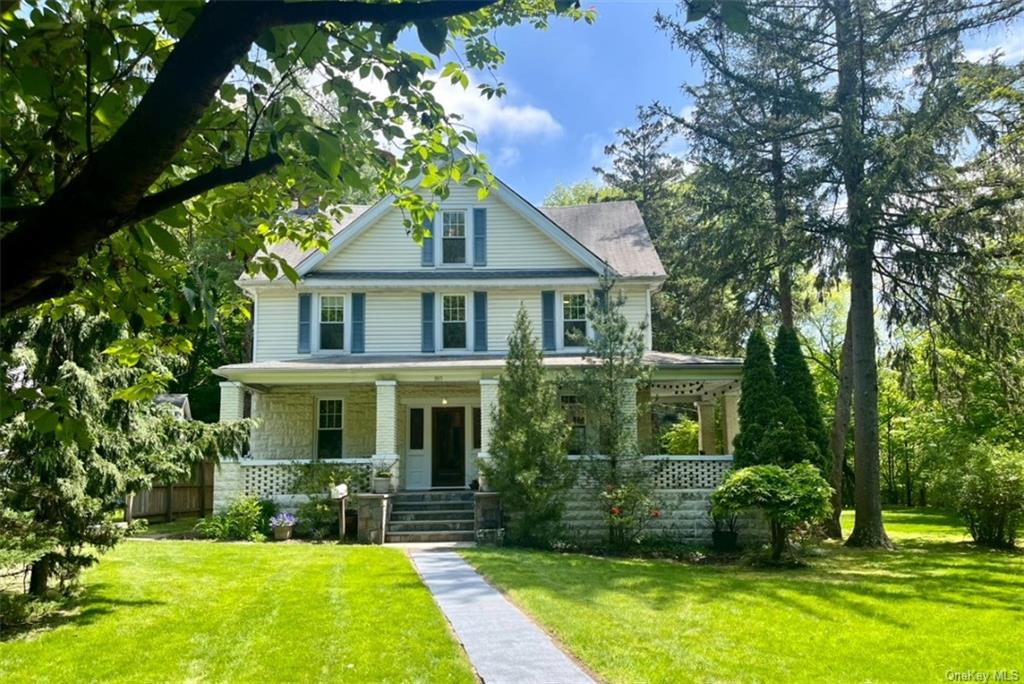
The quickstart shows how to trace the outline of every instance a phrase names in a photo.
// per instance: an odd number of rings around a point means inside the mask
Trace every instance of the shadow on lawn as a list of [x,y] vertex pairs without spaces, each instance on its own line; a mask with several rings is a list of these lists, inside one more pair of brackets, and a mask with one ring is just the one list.
[[37,632],[48,631],[66,625],[80,627],[93,623],[99,618],[118,610],[164,605],[163,601],[148,599],[130,599],[118,598],[108,594],[114,589],[107,583],[92,584],[80,595],[70,599],[63,605],[39,619],[21,625],[7,626],[0,630],[0,643],[24,637]]
[[[584,605],[606,594],[628,594],[654,611],[674,610],[681,606],[727,601],[750,604],[765,603],[781,605],[825,621],[835,620],[836,611],[847,610],[870,620],[903,627],[913,626],[901,618],[901,606],[910,601],[952,606],[1022,612],[1024,553],[981,549],[971,544],[907,539],[893,552],[847,549],[834,543],[825,544],[825,556],[812,559],[808,568],[777,570],[738,565],[690,565],[668,561],[648,561],[552,553],[511,551],[479,552],[486,557],[484,568],[492,566],[495,575],[513,578],[506,585],[512,589],[542,589]],[[528,563],[521,563],[521,552],[533,555]]]

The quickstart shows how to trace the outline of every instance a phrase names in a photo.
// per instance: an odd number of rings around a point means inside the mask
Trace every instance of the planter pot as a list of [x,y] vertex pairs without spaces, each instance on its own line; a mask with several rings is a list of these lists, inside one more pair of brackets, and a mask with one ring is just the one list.
[[274,541],[284,541],[290,539],[293,531],[293,526],[280,526],[273,529]]
[[734,531],[712,531],[712,544],[715,551],[734,551],[738,549],[738,533]]
[[391,477],[372,477],[372,485],[373,493],[380,494],[385,494],[389,493],[391,484]]

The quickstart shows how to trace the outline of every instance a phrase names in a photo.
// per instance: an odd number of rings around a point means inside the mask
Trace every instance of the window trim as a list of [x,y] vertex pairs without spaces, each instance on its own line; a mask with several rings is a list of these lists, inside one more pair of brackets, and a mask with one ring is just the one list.
[[[334,393],[332,394],[319,394],[314,397],[313,426],[314,430],[312,461],[320,461],[319,452],[320,431],[321,431],[319,420],[320,416],[320,406],[323,401],[341,401],[341,428],[337,428],[341,433],[341,455],[332,458],[344,458],[345,450],[345,419],[347,398],[340,394]],[[335,430],[335,428],[322,428],[326,430]]]
[[[311,349],[314,354],[326,355],[351,354],[351,328],[349,316],[352,309],[351,292],[347,291],[325,291],[315,293],[313,311],[313,329],[311,333]],[[339,349],[322,349],[321,344],[321,336],[320,331],[322,304],[324,297],[343,297],[343,329],[343,347]]]
[[[473,215],[472,206],[453,205],[440,207],[434,216],[432,233],[434,254],[434,269],[459,269],[474,268],[473,238],[474,234]],[[463,238],[465,242],[465,260],[461,262],[444,263],[443,258],[443,217],[445,212],[457,212],[462,213],[465,219],[465,234]]]
[[592,336],[592,329],[591,322],[587,314],[590,304],[591,295],[585,290],[560,290],[556,291],[556,309],[555,314],[556,336],[556,350],[582,350],[586,348],[586,344],[580,345],[565,345],[564,297],[572,295],[581,295],[584,297],[585,315],[584,319],[585,333],[586,338],[590,339]]
[[[435,292],[435,349],[434,354],[460,354],[473,353],[474,344],[473,323],[475,313],[471,293],[459,290],[461,291]],[[457,348],[445,348],[443,335],[444,329],[444,297],[459,296],[464,298],[465,308],[466,346]]]

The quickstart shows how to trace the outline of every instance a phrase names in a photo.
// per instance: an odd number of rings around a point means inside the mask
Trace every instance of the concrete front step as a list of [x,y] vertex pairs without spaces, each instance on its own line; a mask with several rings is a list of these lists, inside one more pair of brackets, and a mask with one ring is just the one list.
[[398,492],[392,495],[394,503],[414,503],[453,502],[472,503],[474,499],[474,492],[465,490],[456,490],[448,491],[443,490],[439,491],[424,491],[420,492],[412,491]]
[[452,521],[435,520],[415,521],[390,521],[388,529],[388,533],[423,532],[455,532],[464,531],[473,532],[475,523],[471,518],[470,520]]
[[475,541],[475,535],[473,531],[431,531],[409,532],[394,532],[388,531],[385,537],[385,543],[406,543],[429,542],[470,542]]
[[467,502],[449,501],[425,502],[409,502],[395,501],[392,506],[392,511],[403,512],[452,512],[454,511],[465,512],[472,516],[474,509],[474,503],[471,501]]
[[418,511],[412,511],[401,509],[393,509],[390,518],[392,521],[401,522],[410,522],[430,520],[441,521],[472,521],[474,517],[472,509],[434,509]]

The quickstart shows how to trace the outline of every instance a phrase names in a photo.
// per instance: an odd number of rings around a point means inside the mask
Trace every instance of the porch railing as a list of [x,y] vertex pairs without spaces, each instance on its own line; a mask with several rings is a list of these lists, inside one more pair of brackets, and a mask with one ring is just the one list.
[[[666,455],[645,455],[642,460],[652,479],[655,490],[713,490],[721,483],[732,469],[733,459],[731,455]],[[588,460],[600,462],[606,460],[608,456],[596,455],[591,456],[581,455],[570,455],[569,459],[580,465]],[[581,467],[581,485],[586,485],[588,477]]]

